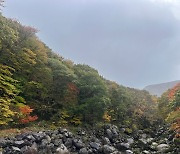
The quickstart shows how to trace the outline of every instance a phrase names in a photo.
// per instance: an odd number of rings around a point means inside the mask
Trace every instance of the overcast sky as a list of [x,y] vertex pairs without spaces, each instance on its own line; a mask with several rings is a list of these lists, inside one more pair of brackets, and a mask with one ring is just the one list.
[[45,42],[50,48],[64,57],[72,60],[77,63],[85,63],[97,69],[101,75],[108,79],[113,80],[123,85],[132,87],[141,88],[150,84],[165,82],[180,79],[180,0],[6,0],[6,6],[3,10],[3,15],[9,17],[18,19],[23,24],[30,25],[35,27],[41,31],[38,34],[41,40]]

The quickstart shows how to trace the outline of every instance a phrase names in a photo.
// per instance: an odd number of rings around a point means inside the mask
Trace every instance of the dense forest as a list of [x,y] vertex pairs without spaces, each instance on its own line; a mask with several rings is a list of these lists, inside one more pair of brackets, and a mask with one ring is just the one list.
[[19,22],[13,19],[8,19],[0,14],[0,128],[23,127],[35,123],[44,122],[54,126],[82,126],[89,125],[93,126],[96,124],[109,123],[127,126],[129,132],[137,129],[150,127],[154,123],[158,121],[167,121],[172,123],[172,128],[179,131],[180,103],[180,85],[163,94],[161,98],[150,95],[147,91],[130,88],[119,85],[115,82],[107,80],[100,75],[96,69],[84,64],[75,64],[70,60],[68,60],[57,54],[44,44],[36,35],[37,31],[35,28],[23,25]]

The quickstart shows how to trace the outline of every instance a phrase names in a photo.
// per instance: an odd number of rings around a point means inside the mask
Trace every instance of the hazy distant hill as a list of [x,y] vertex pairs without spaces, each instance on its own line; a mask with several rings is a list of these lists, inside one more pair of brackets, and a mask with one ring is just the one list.
[[180,83],[180,80],[176,80],[178,81],[174,81],[165,83],[150,85],[145,87],[144,90],[150,91],[148,92],[153,95],[161,96],[162,94],[163,93],[169,89],[173,87],[178,83]]

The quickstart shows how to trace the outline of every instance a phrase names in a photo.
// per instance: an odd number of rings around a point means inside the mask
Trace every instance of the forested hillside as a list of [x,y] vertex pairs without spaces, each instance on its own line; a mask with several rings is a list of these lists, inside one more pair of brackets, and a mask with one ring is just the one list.
[[180,83],[179,83],[171,89],[166,92],[159,98],[158,105],[159,111],[161,114],[161,118],[166,120],[169,123],[171,123],[171,128],[176,131],[176,137],[179,138],[180,136]]
[[157,105],[156,100],[148,92],[124,87],[117,84],[117,83],[104,79],[95,69],[83,64],[74,64],[72,61],[65,59],[61,56],[53,52],[36,36],[37,30],[31,27],[22,25],[17,21],[12,19],[8,19],[0,15],[0,25],[1,29],[0,34],[0,70],[1,76],[0,80],[1,106],[1,117],[0,121],[1,127],[5,125],[11,125],[24,124],[33,121],[40,121],[44,120],[53,123],[53,125],[69,125],[92,124],[107,121],[105,122],[119,123],[131,126],[135,128],[140,127],[144,124],[139,124],[139,120],[156,120],[152,116]]
[[[146,91],[122,86],[101,76],[96,69],[84,64],[75,64],[73,61],[66,59],[54,52],[39,39],[36,34],[38,32],[35,28],[23,25],[16,20],[7,18],[0,14],[0,130],[0,138],[0,153],[9,154],[13,153],[30,154],[43,153],[70,154],[68,153],[91,154],[108,154],[112,153],[117,154],[122,152],[127,154],[138,153],[170,153],[178,153],[179,149],[180,115],[180,86],[179,84],[166,92],[159,98],[151,95]],[[7,132],[18,128],[18,135],[11,138]],[[31,132],[19,133],[20,130],[25,130],[32,127],[41,131]],[[75,135],[63,127],[78,131]],[[2,1],[0,0],[0,6]]]

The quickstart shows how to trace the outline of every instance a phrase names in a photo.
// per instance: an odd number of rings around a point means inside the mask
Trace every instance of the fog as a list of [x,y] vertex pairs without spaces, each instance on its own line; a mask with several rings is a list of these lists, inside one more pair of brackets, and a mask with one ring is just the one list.
[[41,31],[38,34],[41,40],[45,42],[54,51],[66,58],[70,59],[76,63],[85,63],[97,69],[101,75],[108,79],[113,80],[123,85],[138,88],[142,88],[147,85],[157,83],[165,82],[180,79],[180,11],[180,2],[175,0],[37,0],[6,0],[5,7],[3,10],[3,15],[9,17],[18,19],[22,24],[30,25],[35,27]]

